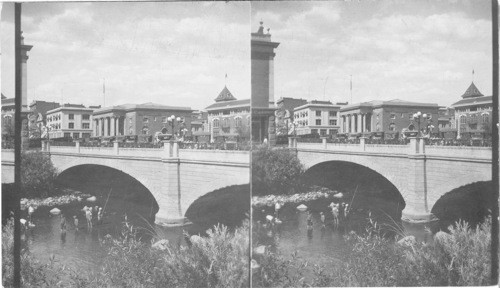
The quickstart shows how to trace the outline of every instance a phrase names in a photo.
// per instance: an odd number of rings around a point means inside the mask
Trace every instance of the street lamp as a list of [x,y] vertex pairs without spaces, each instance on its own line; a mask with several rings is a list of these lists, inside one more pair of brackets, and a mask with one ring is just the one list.
[[424,121],[428,120],[430,115],[425,114],[425,113],[423,114],[419,111],[413,114],[413,119],[417,122],[418,126],[418,134],[416,135],[420,135],[421,133],[420,126]]
[[[174,130],[176,122],[179,124],[182,123],[182,119],[179,117],[176,118],[175,115],[171,115],[171,116],[167,118],[168,123],[171,125],[172,136],[172,138],[175,134]],[[179,131],[181,131],[180,128]]]

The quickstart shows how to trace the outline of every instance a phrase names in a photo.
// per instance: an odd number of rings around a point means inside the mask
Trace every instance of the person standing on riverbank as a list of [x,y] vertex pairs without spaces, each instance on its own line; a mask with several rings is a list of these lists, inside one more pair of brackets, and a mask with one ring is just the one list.
[[103,208],[101,207],[97,208],[99,209],[97,217],[98,221],[99,226],[101,223],[102,225],[103,217]]

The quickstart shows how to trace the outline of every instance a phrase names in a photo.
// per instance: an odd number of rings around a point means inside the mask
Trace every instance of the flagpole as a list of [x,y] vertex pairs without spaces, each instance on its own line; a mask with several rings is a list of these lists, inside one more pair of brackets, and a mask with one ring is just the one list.
[[105,97],[105,78],[103,78],[103,107],[106,107],[105,100],[106,100]]
[[352,99],[352,75],[350,75],[350,91],[351,103],[351,105],[353,100]]

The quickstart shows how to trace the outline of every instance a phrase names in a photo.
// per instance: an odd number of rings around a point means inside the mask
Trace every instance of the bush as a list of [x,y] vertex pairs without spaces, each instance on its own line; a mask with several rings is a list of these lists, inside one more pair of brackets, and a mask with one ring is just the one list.
[[54,187],[54,183],[57,176],[57,171],[48,156],[38,151],[25,152],[23,151],[21,155],[21,178],[23,195],[24,197],[33,198],[37,197],[41,198],[45,198],[56,194]]
[[252,151],[252,194],[255,195],[280,194],[293,194],[299,191],[301,187],[300,179],[304,172],[304,167],[294,152],[287,149],[273,149],[266,146],[262,146]]

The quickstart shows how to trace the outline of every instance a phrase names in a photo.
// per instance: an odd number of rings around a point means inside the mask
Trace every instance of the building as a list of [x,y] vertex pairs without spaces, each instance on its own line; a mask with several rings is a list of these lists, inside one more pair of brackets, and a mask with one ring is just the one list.
[[242,141],[247,141],[250,137],[250,125],[251,121],[250,112],[250,99],[237,100],[228,89],[226,85],[215,100],[215,103],[205,108],[208,114],[208,119],[211,142],[215,141],[218,136],[225,136],[232,138],[237,136]]
[[[359,136],[363,134],[371,136],[376,135],[377,137],[385,134],[386,138],[399,137],[399,133],[403,131],[416,131],[420,130],[426,132],[433,131],[437,132],[438,122],[438,104],[432,103],[426,103],[412,102],[395,99],[396,100],[382,101],[376,100],[348,105],[340,109],[340,122],[341,132],[353,136]],[[418,112],[429,116],[425,119],[422,117],[414,120],[413,115]]]
[[329,101],[323,101],[313,100],[301,106],[297,107],[293,110],[293,117],[296,128],[296,134],[299,135],[318,134],[322,136],[331,135],[336,135],[340,127],[338,119],[341,106],[339,105],[335,105]]
[[294,108],[307,104],[307,100],[303,99],[299,99],[288,97],[282,97],[276,101],[277,109],[275,113],[276,119],[276,133],[278,136],[283,135],[287,135],[293,131],[293,129],[290,129],[292,124],[294,120]]
[[193,111],[191,117],[191,132],[192,134],[196,132],[209,132],[208,117],[208,112],[204,111],[202,111],[196,110],[198,111]]
[[457,128],[457,138],[479,138],[490,137],[492,132],[492,126],[491,128],[493,105],[492,96],[484,96],[478,89],[473,82],[472,82],[468,88],[462,96],[462,100],[458,101],[450,106],[454,109],[454,128]]
[[265,34],[263,24],[261,20],[259,30],[255,33],[251,33],[251,95],[252,117],[252,142],[262,143],[266,138],[270,145],[274,145],[276,141],[276,134],[274,98],[274,59],[275,55],[274,51],[280,43],[271,41],[271,35],[268,28]]
[[36,100],[29,105],[29,109],[30,113],[28,118],[29,120],[29,128],[30,138],[40,138],[43,130],[43,128],[46,124],[46,117],[47,111],[55,109],[61,106],[60,104],[55,102],[48,102],[44,101]]
[[[49,139],[65,138],[68,139],[87,139],[91,137],[92,133],[92,125],[91,127],[93,108],[87,108],[83,105],[79,104],[64,104],[63,106],[47,111],[46,115],[46,119],[48,130],[48,135]],[[41,137],[45,137],[43,133]]]
[[[127,137],[137,139],[141,142],[149,142],[153,140],[153,136],[159,133],[164,134],[176,135],[179,137],[191,135],[191,113],[193,110],[189,107],[169,106],[153,103],[145,103],[141,104],[126,104],[106,107],[93,111],[92,134],[102,139],[110,139],[115,138],[119,139]],[[174,121],[169,121],[171,116],[174,116]]]

